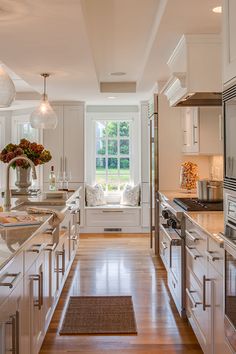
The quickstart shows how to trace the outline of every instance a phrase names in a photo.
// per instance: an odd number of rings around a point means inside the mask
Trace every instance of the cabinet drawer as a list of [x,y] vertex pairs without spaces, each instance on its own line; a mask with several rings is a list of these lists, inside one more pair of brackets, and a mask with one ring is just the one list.
[[168,275],[168,285],[172,295],[175,301],[175,303],[178,309],[181,309],[181,300],[182,302],[181,295],[182,294],[181,287],[181,283],[180,279],[177,279],[173,274],[171,270],[169,270]]
[[170,266],[170,242],[167,237],[165,233],[160,226],[159,244],[159,248],[160,256],[164,264],[166,269],[168,270]]
[[140,225],[140,208],[132,209],[125,208],[123,209],[110,209],[106,208],[102,209],[86,209],[86,220],[87,226],[113,227],[131,227]]
[[205,256],[206,248],[207,250],[207,245],[208,235],[206,234],[199,228],[189,220],[187,218],[186,227],[186,245],[195,249],[197,253],[203,256]]
[[15,256],[13,260],[9,262],[6,266],[0,273],[0,303],[2,303],[5,299],[15,288],[18,283],[23,277],[23,252],[16,256]]
[[201,284],[202,284],[202,280],[204,275],[205,274],[207,265],[206,256],[201,255],[194,247],[189,247],[191,246],[186,245],[186,258],[187,274],[190,270],[192,272]]
[[220,245],[211,238],[209,237],[208,243],[208,247],[206,253],[208,260],[217,271],[218,272],[222,275],[223,275],[224,269],[224,249],[220,247]]
[[53,242],[53,234],[55,231],[55,229],[53,230],[50,228],[46,229],[45,229],[44,233],[40,233],[34,236],[28,243],[24,250],[24,271],[26,272],[36,260],[41,252],[42,252],[47,245],[48,244],[52,244]]
[[186,308],[187,316],[191,324],[200,344],[201,344],[202,348],[206,348],[207,344],[208,332],[208,324],[209,320],[208,315],[208,311],[203,311],[203,296],[202,287],[199,285],[191,271],[188,271],[186,275]]

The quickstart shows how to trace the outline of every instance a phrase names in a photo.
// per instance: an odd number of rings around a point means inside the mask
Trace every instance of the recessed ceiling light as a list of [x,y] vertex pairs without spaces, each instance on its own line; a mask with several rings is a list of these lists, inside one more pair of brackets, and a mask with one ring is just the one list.
[[218,6],[216,7],[215,7],[211,10],[215,13],[222,13],[222,6]]
[[115,76],[122,76],[126,75],[126,73],[121,71],[119,72],[111,72],[110,75]]
[[109,96],[106,98],[111,99],[116,99],[116,97],[114,96]]

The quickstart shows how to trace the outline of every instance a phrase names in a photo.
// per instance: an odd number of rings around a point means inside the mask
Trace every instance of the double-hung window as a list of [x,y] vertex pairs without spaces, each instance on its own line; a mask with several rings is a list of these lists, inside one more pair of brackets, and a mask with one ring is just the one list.
[[86,136],[87,140],[86,147],[86,182],[93,184],[101,184],[106,194],[120,194],[126,184],[138,183],[140,174],[139,171],[139,146],[138,142],[139,138],[138,119],[138,114],[127,114],[109,113],[88,115],[88,122],[86,128]]
[[132,133],[132,122],[127,120],[121,121],[107,120],[96,120],[96,158],[96,168],[95,181],[103,186],[104,191],[108,192],[118,192],[122,190],[126,183],[130,183],[131,179],[132,155],[131,151],[132,147],[131,141]]

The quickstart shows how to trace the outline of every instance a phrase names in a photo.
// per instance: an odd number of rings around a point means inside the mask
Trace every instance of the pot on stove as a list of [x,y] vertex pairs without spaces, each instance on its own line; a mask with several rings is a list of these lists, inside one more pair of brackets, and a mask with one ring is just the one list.
[[200,201],[209,202],[219,202],[223,200],[223,181],[209,180],[200,180],[198,181],[197,182],[197,196]]

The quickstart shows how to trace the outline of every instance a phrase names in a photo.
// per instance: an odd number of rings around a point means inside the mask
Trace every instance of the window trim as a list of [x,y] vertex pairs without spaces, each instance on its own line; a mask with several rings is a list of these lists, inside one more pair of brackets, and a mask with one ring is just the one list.
[[[93,185],[95,184],[96,166],[95,162],[96,160],[96,132],[95,125],[96,121],[112,121],[110,120],[119,121],[132,121],[131,127],[132,131],[132,134],[130,146],[130,156],[132,162],[130,166],[131,183],[136,184],[140,183],[141,179],[141,173],[140,169],[141,165],[140,136],[141,133],[140,128],[140,116],[139,112],[111,112],[100,113],[102,112],[87,112],[86,118],[85,135],[86,152],[85,165],[85,179],[86,183]],[[106,195],[120,195],[120,192],[110,192]]]

